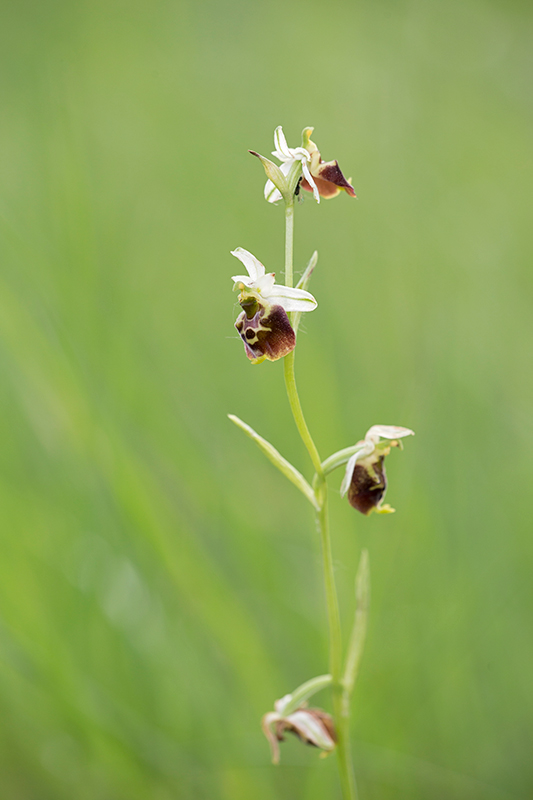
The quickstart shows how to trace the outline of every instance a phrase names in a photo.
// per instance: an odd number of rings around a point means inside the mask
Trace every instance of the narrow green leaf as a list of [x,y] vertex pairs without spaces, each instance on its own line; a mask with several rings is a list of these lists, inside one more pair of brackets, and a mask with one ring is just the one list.
[[[318,258],[318,252],[314,251],[306,268],[303,274],[297,283],[296,288],[299,289],[307,290],[309,285],[311,276],[316,266]],[[292,323],[295,333],[297,333],[302,313],[303,312],[294,312],[292,316]]]
[[342,681],[348,700],[352,692],[357,676],[362,655],[366,636],[370,589],[370,583],[368,551],[363,549],[360,560],[355,582],[356,608],[354,622],[349,643],[344,676]]
[[307,290],[310,281],[311,275],[316,266],[318,258],[318,252],[314,251],[304,272],[300,278],[297,284],[296,288],[300,289]]
[[283,716],[287,716],[295,711],[310,697],[332,683],[332,676],[328,674],[312,678],[297,688],[290,694],[285,696],[279,703],[278,712]]
[[316,510],[318,510],[318,504],[314,492],[309,484],[298,470],[289,462],[265,439],[258,434],[248,425],[235,415],[228,414],[228,418],[248,435],[259,447],[267,457],[306,497]]

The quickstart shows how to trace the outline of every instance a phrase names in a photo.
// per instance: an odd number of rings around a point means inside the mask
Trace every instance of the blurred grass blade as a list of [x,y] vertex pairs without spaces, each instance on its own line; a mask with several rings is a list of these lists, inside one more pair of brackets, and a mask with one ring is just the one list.
[[346,691],[348,700],[352,692],[357,676],[364,646],[366,636],[370,586],[368,550],[363,549],[360,560],[355,582],[356,606],[355,617],[349,644],[343,681],[343,685]]
[[297,469],[289,462],[266,440],[258,434],[248,425],[235,415],[228,414],[228,418],[248,435],[259,447],[267,457],[306,497],[316,510],[318,510],[317,503],[314,492],[309,484]]

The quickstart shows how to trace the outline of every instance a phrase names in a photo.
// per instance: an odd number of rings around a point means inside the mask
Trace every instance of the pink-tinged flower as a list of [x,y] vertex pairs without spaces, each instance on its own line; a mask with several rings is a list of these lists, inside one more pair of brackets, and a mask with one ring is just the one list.
[[363,514],[367,515],[374,511],[378,513],[390,513],[394,511],[389,505],[381,505],[387,486],[387,482],[384,464],[384,459],[392,447],[401,446],[401,439],[414,433],[411,429],[395,426],[375,425],[368,430],[364,440],[360,441],[361,449],[353,455],[347,463],[345,475],[341,487],[341,497],[348,493],[348,499],[351,505]]
[[262,728],[270,744],[273,764],[278,764],[280,756],[279,742],[284,741],[284,734],[288,732],[293,733],[303,742],[328,752],[334,749],[337,741],[333,719],[329,713],[317,708],[308,708],[304,705],[286,716],[283,715],[283,698],[275,702],[274,706],[276,710],[265,714],[262,720]]
[[296,344],[296,337],[286,312],[296,311],[305,312],[314,310],[318,305],[315,299],[308,291],[275,284],[275,273],[266,274],[263,264],[248,251],[239,247],[231,253],[242,262],[248,271],[248,276],[238,275],[233,277],[234,289],[240,292],[238,300],[243,310],[235,322],[235,326],[243,341],[246,354],[253,363],[260,363],[266,359],[273,361],[280,359],[293,350]]
[[312,177],[310,182],[305,172],[302,178],[301,187],[308,191],[312,191],[316,197],[317,189],[320,196],[328,199],[336,196],[343,190],[353,197],[357,196],[349,180],[346,180],[338,165],[337,161],[324,162],[316,145],[310,138],[314,128],[305,128],[302,135],[304,147],[310,154],[310,161],[308,165],[308,169]]

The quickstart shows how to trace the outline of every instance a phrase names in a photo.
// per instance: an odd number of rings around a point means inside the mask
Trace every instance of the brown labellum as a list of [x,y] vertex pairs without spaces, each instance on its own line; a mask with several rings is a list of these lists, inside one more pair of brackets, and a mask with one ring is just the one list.
[[246,310],[241,313],[235,322],[235,326],[243,341],[246,354],[250,360],[265,359],[273,361],[280,359],[293,350],[296,344],[296,338],[286,312],[281,305],[276,305],[266,308],[255,303],[255,313],[249,319]]
[[[311,173],[320,195],[326,199],[332,198],[339,194],[341,190],[345,190],[350,196],[355,197],[355,191],[352,186],[345,178],[336,161],[330,162],[320,162],[318,168],[313,169]],[[312,192],[312,188],[307,180],[304,177],[301,184],[305,190]]]
[[370,465],[364,463],[356,463],[348,491],[348,499],[351,505],[363,514],[368,515],[372,510],[378,506],[385,493],[387,485],[386,475],[384,465],[384,457],[380,456],[375,462]]
[[[305,709],[305,714],[320,725],[333,742],[337,743],[337,737],[332,716],[318,707]],[[305,729],[301,726],[297,726],[291,723],[289,719],[281,719],[276,726],[276,736],[279,741],[284,741],[284,733],[289,732],[294,734],[304,743],[315,747],[318,746],[306,733]]]

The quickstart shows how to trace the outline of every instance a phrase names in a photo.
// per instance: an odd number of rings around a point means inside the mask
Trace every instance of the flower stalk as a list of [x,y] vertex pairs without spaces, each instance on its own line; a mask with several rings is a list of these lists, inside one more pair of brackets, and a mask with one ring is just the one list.
[[294,229],[294,197],[291,197],[291,199],[285,203],[285,282],[288,287],[293,287],[293,251]]
[[[294,350],[284,358],[284,372],[286,388],[290,406],[296,426],[314,467],[315,473],[314,489],[317,503],[316,522],[321,541],[322,556],[329,637],[329,665],[332,681],[332,694],[335,728],[337,735],[337,755],[343,800],[358,800],[349,737],[349,699],[347,690],[343,687],[341,679],[342,663],[342,639],[339,606],[335,581],[329,524],[328,505],[328,488],[319,454],[306,422],[301,405],[297,389],[294,366],[295,355]],[[294,216],[294,202],[286,203],[285,221],[286,219],[285,276],[289,276],[292,283]]]
[[[340,491],[353,507],[364,515],[392,513],[393,509],[382,502],[388,485],[383,461],[393,448],[401,448],[403,438],[414,433],[410,429],[387,425],[373,425],[362,440],[333,454],[322,460],[308,427],[298,393],[295,374],[295,350],[301,314],[316,309],[317,301],[307,290],[318,256],[315,251],[295,288],[293,263],[295,198],[301,189],[311,193],[316,201],[336,197],[342,192],[355,198],[351,180],[344,178],[337,161],[324,162],[316,144],[311,141],[312,128],[304,128],[301,147],[289,148],[280,125],[275,131],[273,156],[281,162],[281,167],[255,151],[249,151],[261,161],[267,177],[263,195],[270,204],[283,200],[285,215],[285,243],[284,284],[275,284],[275,273],[267,273],[262,263],[246,249],[238,248],[231,253],[246,267],[248,275],[232,276],[242,310],[235,324],[252,365],[283,358],[285,386],[294,422],[314,468],[314,479],[310,482],[271,444],[246,423],[234,415],[227,415],[261,450],[285,477],[300,490],[313,507],[321,545],[324,587],[328,625],[329,673],[309,680],[274,703],[274,709],[263,716],[263,731],[270,744],[273,763],[279,763],[281,743],[287,733],[294,734],[303,742],[327,753],[336,750],[343,800],[358,800],[350,741],[350,711],[352,694],[359,670],[366,634],[369,599],[369,562],[367,550],[362,553],[356,579],[356,609],[344,664],[341,623],[334,570],[329,522],[327,476],[339,467],[346,467]],[[321,708],[308,707],[307,699],[327,686],[332,690],[333,717]]]

